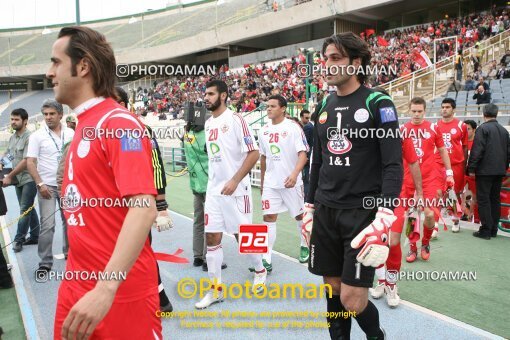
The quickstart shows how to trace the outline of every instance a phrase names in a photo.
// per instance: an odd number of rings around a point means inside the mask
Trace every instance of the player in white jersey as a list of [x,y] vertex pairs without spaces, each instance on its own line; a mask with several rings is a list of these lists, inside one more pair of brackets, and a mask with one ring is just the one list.
[[[250,179],[248,174],[259,158],[259,152],[251,130],[241,115],[233,112],[226,107],[226,101],[228,94],[228,88],[224,81],[212,80],[206,84],[206,89],[204,101],[207,108],[212,112],[212,117],[205,122],[206,143],[209,160],[208,165],[208,183],[204,217],[207,248],[206,262],[207,260],[209,279],[219,285],[214,285],[201,301],[195,304],[196,309],[206,308],[212,304],[223,300],[223,293],[221,285],[221,266],[223,261],[222,236],[224,232],[234,234],[238,239],[239,225],[252,223],[252,203]],[[258,254],[246,254],[255,269],[253,291],[260,291],[265,284],[267,272],[262,263],[262,256]]]
[[267,116],[271,121],[260,130],[259,139],[261,158],[261,185],[263,220],[268,225],[269,241],[269,252],[263,255],[263,263],[268,273],[272,271],[271,254],[276,237],[276,222],[278,214],[287,211],[297,222],[297,229],[301,239],[299,262],[304,263],[308,261],[309,249],[305,239],[301,232],[304,202],[303,183],[301,173],[303,168],[307,162],[308,145],[302,128],[295,121],[285,118],[287,102],[281,95],[270,96],[267,105]]

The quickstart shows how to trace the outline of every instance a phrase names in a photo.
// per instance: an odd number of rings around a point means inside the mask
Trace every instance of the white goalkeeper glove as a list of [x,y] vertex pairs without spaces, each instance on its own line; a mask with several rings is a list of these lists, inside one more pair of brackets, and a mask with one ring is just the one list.
[[169,210],[162,210],[164,211],[159,211],[155,221],[154,226],[158,231],[159,232],[168,230],[174,226],[173,222],[169,214]]
[[389,249],[388,245],[389,241],[389,229],[394,221],[397,219],[392,210],[380,207],[373,222],[359,233],[351,242],[351,247],[356,250],[364,244],[364,246],[357,256],[357,261],[365,266],[379,267],[385,263],[389,253]]
[[314,210],[314,205],[309,203],[305,203],[304,210],[305,211],[303,217],[301,232],[308,246],[310,246],[310,241],[313,224],[313,216],[315,209]]

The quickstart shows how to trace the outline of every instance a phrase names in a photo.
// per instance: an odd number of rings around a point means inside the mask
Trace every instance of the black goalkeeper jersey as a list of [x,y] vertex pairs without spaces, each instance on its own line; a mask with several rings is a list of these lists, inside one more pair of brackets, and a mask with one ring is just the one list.
[[[315,112],[314,141],[310,179],[310,187],[306,202],[313,203],[318,202],[329,207],[341,209],[363,208],[363,197],[374,197],[397,198],[400,192],[403,178],[402,157],[402,144],[399,132],[398,115],[391,98],[379,92],[374,91],[362,85],[354,92],[346,96],[339,96],[335,93],[328,96],[323,105],[319,104]],[[391,208],[389,204],[384,205]]]

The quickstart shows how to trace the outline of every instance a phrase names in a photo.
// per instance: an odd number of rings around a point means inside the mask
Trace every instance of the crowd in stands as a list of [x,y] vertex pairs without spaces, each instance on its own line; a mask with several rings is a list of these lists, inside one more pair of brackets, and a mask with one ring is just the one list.
[[[492,10],[459,18],[448,18],[434,23],[392,30],[378,36],[373,29],[368,29],[359,34],[370,45],[372,53],[372,65],[387,71],[372,75],[369,79],[369,86],[376,86],[406,75],[428,65],[420,55],[422,51],[433,61],[433,43],[434,39],[457,35],[460,49],[476,46],[470,61],[473,65],[474,72],[466,81],[466,89],[475,89],[476,83],[483,79],[495,79],[510,78],[510,50],[503,56],[499,64],[494,60],[485,72],[480,62],[481,52],[477,43],[510,28],[510,19],[506,10],[499,10],[493,6]],[[235,71],[229,69],[227,65],[221,66],[214,77],[224,80],[231,88],[229,107],[238,112],[252,112],[272,94],[282,94],[290,103],[305,103],[307,98],[305,78],[300,76],[298,70],[300,64],[306,63],[305,55],[300,54],[286,60],[269,64],[247,65]],[[178,77],[154,84],[150,89],[138,89],[135,94],[144,104],[140,112],[153,112],[164,117],[166,112],[172,117],[178,117],[187,101],[200,101],[210,76],[199,77]],[[309,97],[315,103],[319,102],[324,94],[331,90],[319,75],[314,75],[310,81]],[[455,39],[447,39],[436,44],[436,62],[455,55]],[[315,52],[314,63],[324,63],[319,52]],[[460,90],[461,83],[454,83],[456,90]],[[398,72],[391,73],[390,66]]]

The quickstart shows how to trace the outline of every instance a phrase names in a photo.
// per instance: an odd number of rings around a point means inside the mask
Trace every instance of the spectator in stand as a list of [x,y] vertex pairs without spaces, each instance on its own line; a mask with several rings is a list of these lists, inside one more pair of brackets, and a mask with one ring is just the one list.
[[[499,33],[501,22],[506,29],[510,26],[510,21],[506,12],[496,9],[496,17],[490,13],[474,14],[460,18],[450,18],[426,25],[417,25],[413,27],[388,31],[380,35],[375,34],[374,30],[367,30],[359,35],[371,46],[371,66],[385,71],[370,75],[369,83],[372,87],[407,75],[425,66],[420,53],[425,52],[432,60],[433,50],[433,41],[438,38],[458,36],[460,50],[473,46],[490,36],[493,23],[497,24]],[[298,55],[287,60],[270,64],[246,65],[239,70],[229,70],[228,65],[222,65],[214,77],[225,81],[231,90],[229,94],[234,111],[243,112],[253,110],[270,95],[281,94],[290,102],[304,103],[306,99],[305,79],[298,76],[298,65],[305,63],[305,55]],[[206,82],[211,79],[208,75],[197,77],[175,77],[158,84],[149,89],[137,89],[137,98],[144,103],[145,110],[150,112],[167,113],[172,106],[178,117],[185,102],[189,99],[187,94],[200,98],[204,92]],[[334,87],[329,88],[322,78],[316,75],[310,84],[310,97],[315,105],[323,91],[337,91]],[[441,41],[437,45],[436,57],[438,62],[455,54],[455,39]],[[456,77],[460,81],[463,67],[461,54],[457,54]],[[510,68],[505,76],[505,70],[493,71],[491,77],[510,77]],[[486,77],[485,73],[480,70],[471,74],[477,82],[480,77]],[[317,52],[313,59],[316,65],[325,64]],[[510,65],[510,49],[502,60]],[[482,51],[478,48],[477,58]]]
[[496,77],[498,79],[506,79],[510,78],[510,64],[509,66],[505,66],[503,65],[498,69]]
[[501,58],[500,63],[505,66],[510,65],[510,50],[506,50],[506,51],[505,55]]
[[457,92],[462,90],[463,88],[460,82],[452,77],[451,79],[452,83],[449,86],[447,90],[449,92]]
[[486,104],[490,103],[490,93],[484,89],[483,85],[479,85],[472,98],[477,100],[476,104],[478,105],[482,104]]
[[464,90],[467,91],[471,91],[476,89],[476,82],[473,80],[471,75],[468,75],[464,86]]
[[476,71],[479,68],[481,60],[480,44],[477,42],[472,53],[472,57],[473,67]]
[[489,85],[486,81],[485,83],[485,78],[481,77],[478,80],[478,82],[477,87],[482,86],[483,86],[483,87],[485,91],[489,91],[490,89]]
[[487,77],[492,80],[496,79],[497,77],[498,68],[497,70],[497,64],[496,60],[492,60],[489,67],[488,74],[487,72]]
[[458,52],[455,58],[455,62],[454,66],[456,71],[456,80],[461,81],[462,81],[462,73],[463,69],[462,60],[462,50],[458,50]]

